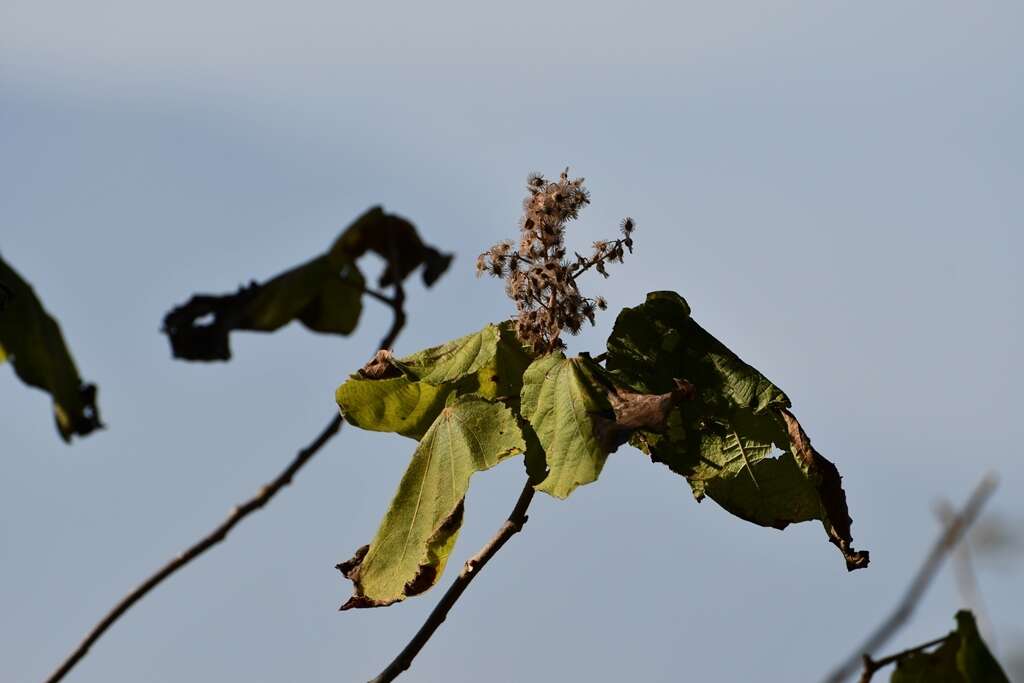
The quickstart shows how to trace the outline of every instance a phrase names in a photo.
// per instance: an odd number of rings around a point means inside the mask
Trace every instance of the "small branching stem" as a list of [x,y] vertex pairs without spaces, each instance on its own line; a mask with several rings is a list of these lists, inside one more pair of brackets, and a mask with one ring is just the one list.
[[973,523],[997,486],[997,478],[990,473],[980,481],[961,510],[951,518],[914,577],[901,600],[893,611],[857,649],[824,679],[824,683],[842,683],[851,677],[872,653],[877,652],[909,619],[921,598],[948,556],[953,552],[967,530]]
[[872,659],[869,655],[865,654],[862,657],[864,669],[858,683],[869,683],[876,672],[888,665],[899,662],[909,656],[923,651],[934,646],[944,644],[952,638],[958,637],[955,632],[941,638],[916,646],[895,654],[876,660]]
[[412,662],[442,623],[468,586],[488,562],[512,536],[521,531],[528,519],[527,510],[534,496],[535,490],[532,484],[527,481],[512,511],[494,536],[475,554],[465,562],[458,576],[429,615],[425,622],[405,647],[385,669],[369,683],[386,683],[393,680],[411,666]]

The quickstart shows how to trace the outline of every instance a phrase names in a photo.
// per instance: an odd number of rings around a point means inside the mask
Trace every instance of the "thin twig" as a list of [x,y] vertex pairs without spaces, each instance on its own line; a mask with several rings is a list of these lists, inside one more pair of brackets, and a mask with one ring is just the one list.
[[952,638],[957,637],[957,633],[952,633],[945,636],[923,644],[910,648],[898,653],[888,656],[876,661],[866,654],[862,657],[864,669],[858,683],[869,683],[874,674],[879,670],[893,663],[901,661],[905,658],[934,646],[945,643]]
[[867,656],[875,652],[894,635],[910,617],[919,601],[945,560],[977,517],[981,509],[993,493],[997,483],[996,477],[990,473],[979,482],[961,511],[950,522],[937,540],[894,611],[883,621],[858,649],[837,667],[824,679],[825,683],[842,683],[854,674]]
[[243,504],[233,508],[230,514],[216,529],[170,561],[121,600],[97,623],[78,646],[47,680],[48,683],[59,681],[86,655],[90,648],[127,610],[168,577],[210,548],[223,540],[235,525],[247,516],[266,505],[280,489],[289,484],[296,473],[341,428],[342,417],[337,414],[309,446],[299,452],[294,460],[271,482],[262,487],[258,494]]
[[443,622],[452,608],[473,579],[477,576],[486,564],[510,538],[521,530],[527,521],[527,510],[534,496],[535,490],[529,480],[524,487],[511,513],[495,535],[473,556],[464,564],[458,576],[432,611],[425,622],[405,647],[385,669],[369,683],[389,683],[410,667],[413,660]]
[[599,254],[584,262],[582,266],[569,277],[573,283],[590,268],[598,264],[611,260],[613,254],[625,244],[625,239],[617,239],[610,242],[615,245],[603,254]]
[[[296,474],[342,427],[342,418],[340,414],[334,416],[329,423],[310,445],[300,451],[290,464],[272,481],[262,487],[257,495],[246,502],[233,508],[227,518],[209,534],[170,561],[122,599],[93,627],[79,645],[49,677],[46,683],[55,683],[61,680],[88,652],[91,647],[126,611],[167,578],[213,546],[224,540],[228,533],[244,518],[263,507],[284,487],[290,484]],[[393,297],[389,298],[369,290],[365,291],[390,306],[394,314],[392,324],[381,342],[381,348],[391,348],[407,321],[404,309],[405,294],[400,280],[396,278],[393,284],[395,292]],[[397,255],[393,253],[392,264],[396,263]]]

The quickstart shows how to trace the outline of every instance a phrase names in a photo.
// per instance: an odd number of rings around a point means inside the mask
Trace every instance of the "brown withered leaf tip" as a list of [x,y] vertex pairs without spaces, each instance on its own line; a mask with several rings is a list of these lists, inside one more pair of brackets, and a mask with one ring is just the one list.
[[[417,575],[404,586],[404,592],[406,596],[414,596],[422,593],[431,588],[436,582],[438,578],[438,566],[429,560],[420,565]],[[464,497],[455,508],[435,531],[428,543],[428,547],[444,543],[446,539],[458,532],[462,525],[464,514]]]
[[[353,585],[353,595],[340,607],[339,612],[354,609],[382,607],[388,606],[409,597],[423,593],[436,584],[439,572],[438,560],[430,550],[421,562],[416,575],[404,585],[402,594],[393,599],[380,600],[364,596],[361,578],[361,572],[363,568],[363,562],[370,549],[370,545],[364,545],[357,550],[352,558],[335,566]],[[427,549],[442,545],[460,530],[464,515],[464,497],[435,530],[427,543]]]
[[397,377],[401,375],[401,371],[392,363],[393,354],[390,350],[382,349],[376,353],[372,359],[368,362],[358,371],[361,376],[367,379],[384,379]]
[[814,481],[829,521],[828,533],[830,541],[839,548],[845,559],[849,571],[867,567],[869,563],[869,551],[856,551],[852,545],[852,520],[849,514],[845,493],[841,484],[841,477],[836,466],[813,448],[809,438],[793,414],[784,408],[778,408],[779,412],[786,426],[793,448],[793,454],[810,473]]
[[638,430],[660,433],[667,429],[667,419],[672,409],[682,401],[692,399],[695,395],[694,385],[686,380],[675,379],[676,389],[663,394],[643,394],[618,386],[609,386],[607,395],[614,414],[614,419],[597,416],[594,422],[594,432],[600,444],[610,452],[614,452],[618,447],[627,442],[631,435]]

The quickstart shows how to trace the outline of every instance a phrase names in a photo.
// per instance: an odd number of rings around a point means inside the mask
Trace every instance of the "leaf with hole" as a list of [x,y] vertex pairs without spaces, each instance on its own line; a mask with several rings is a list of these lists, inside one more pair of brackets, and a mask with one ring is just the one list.
[[[389,259],[394,257],[399,264],[402,280],[417,266],[427,264],[424,278],[430,286],[445,271],[451,257],[423,244],[411,223],[400,217],[386,213],[379,207],[374,207],[355,220],[326,252],[261,284],[254,282],[231,295],[195,295],[186,303],[175,308],[165,316],[163,328],[170,339],[173,356],[187,360],[213,361],[230,359],[229,333],[234,330],[273,332],[296,319],[315,332],[349,335],[355,328],[361,315],[365,281],[355,261],[369,250]],[[394,281],[386,268],[382,279],[390,283]]]

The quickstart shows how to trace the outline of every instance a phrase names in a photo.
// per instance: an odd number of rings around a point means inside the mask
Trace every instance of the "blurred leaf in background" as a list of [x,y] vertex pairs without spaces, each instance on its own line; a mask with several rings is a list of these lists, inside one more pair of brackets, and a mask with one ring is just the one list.
[[368,252],[379,254],[387,264],[379,279],[380,286],[392,285],[396,279],[392,269],[397,270],[398,279],[403,280],[421,265],[424,284],[431,286],[447,269],[453,257],[423,243],[413,225],[401,217],[386,213],[378,206],[367,211],[346,228],[328,251],[261,284],[254,282],[231,295],[195,295],[186,303],[173,309],[164,318],[163,330],[169,337],[174,357],[186,360],[213,361],[230,359],[229,333],[233,330],[274,331],[296,319],[315,332],[348,335],[356,328],[362,309],[362,297],[368,290],[356,260]]
[[0,357],[0,362],[9,361],[18,377],[26,384],[45,390],[52,395],[57,429],[65,442],[70,442],[73,435],[84,436],[102,427],[96,402],[97,387],[82,381],[56,321],[44,308],[30,285],[0,257]]

